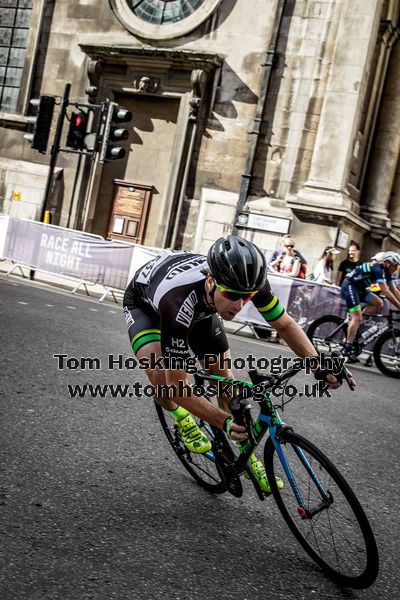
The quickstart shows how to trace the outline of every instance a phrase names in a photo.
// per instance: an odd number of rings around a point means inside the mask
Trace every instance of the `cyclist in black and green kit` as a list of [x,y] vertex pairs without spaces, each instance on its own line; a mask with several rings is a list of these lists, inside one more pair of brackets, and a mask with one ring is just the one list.
[[[287,313],[279,300],[272,292],[267,277],[266,262],[263,253],[251,242],[236,236],[218,239],[211,247],[207,257],[190,252],[166,250],[137,271],[124,296],[124,311],[132,347],[138,359],[163,359],[163,368],[146,369],[146,373],[153,386],[168,385],[179,390],[179,382],[189,383],[185,365],[191,350],[202,364],[206,355],[217,355],[219,359],[210,370],[213,374],[233,377],[225,359],[230,359],[229,346],[222,319],[231,321],[247,302],[251,301],[265,320],[271,324],[299,357],[316,356],[316,351],[303,331]],[[204,398],[192,395],[188,384],[183,394],[173,399],[162,397],[154,399],[173,414],[184,443],[191,452],[203,453],[211,450],[211,442],[199,428],[192,414],[226,431],[232,440],[243,441],[247,438],[245,428],[235,422],[229,412],[228,405],[229,398],[219,398],[219,407],[214,406]],[[250,461],[252,470],[263,490],[270,491],[263,463],[253,455]],[[329,374],[327,378],[332,388],[340,385],[334,376]],[[284,486],[280,480],[277,485]]]

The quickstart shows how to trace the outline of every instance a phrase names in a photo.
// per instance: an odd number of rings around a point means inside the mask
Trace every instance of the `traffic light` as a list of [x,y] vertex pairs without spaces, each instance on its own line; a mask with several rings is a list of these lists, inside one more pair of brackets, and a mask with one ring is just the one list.
[[105,162],[111,160],[120,159],[124,158],[126,154],[126,150],[121,146],[114,144],[128,139],[130,130],[120,127],[120,124],[132,121],[132,115],[131,111],[124,109],[114,102],[110,102],[108,107],[105,126],[104,128],[102,144],[100,154],[100,162]]
[[73,112],[71,116],[70,121],[69,129],[66,142],[66,146],[73,149],[77,150],[81,150],[85,148],[85,138],[87,130],[88,120],[88,113],[81,111],[79,112]]
[[47,146],[51,127],[55,103],[55,97],[51,96],[42,96],[38,99],[31,99],[30,104],[35,107],[37,107],[37,115],[34,117],[28,117],[28,121],[33,127],[33,133],[24,134],[25,139],[30,142],[32,148],[37,150],[42,153],[46,153]]

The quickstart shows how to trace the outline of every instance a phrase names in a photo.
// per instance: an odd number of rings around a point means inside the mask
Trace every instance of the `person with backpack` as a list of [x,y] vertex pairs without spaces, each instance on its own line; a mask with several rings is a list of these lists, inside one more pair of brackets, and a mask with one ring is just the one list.
[[295,248],[295,240],[290,236],[287,235],[282,238],[282,251],[276,251],[272,256],[268,264],[269,269],[277,273],[291,277],[295,277],[305,279],[307,275],[307,262],[303,255]]

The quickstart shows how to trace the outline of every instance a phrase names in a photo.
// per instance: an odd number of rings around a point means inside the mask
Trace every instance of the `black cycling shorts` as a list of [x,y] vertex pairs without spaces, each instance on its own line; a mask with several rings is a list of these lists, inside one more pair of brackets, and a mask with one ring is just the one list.
[[[134,298],[134,294],[130,293],[126,293],[124,297],[124,305],[123,310],[130,340],[133,351],[135,354],[148,343],[153,342],[161,342],[160,320],[157,314],[148,307],[144,307]],[[222,354],[230,348],[228,342],[222,319],[215,313],[210,316],[194,323],[188,334],[188,342],[189,346],[197,358],[202,359],[206,354],[214,355],[218,355]]]
[[359,286],[354,285],[352,282],[345,278],[341,286],[341,297],[346,301],[347,307],[347,311],[350,313],[361,310],[361,302],[368,303],[369,300],[372,294],[367,288],[365,284],[362,284]]

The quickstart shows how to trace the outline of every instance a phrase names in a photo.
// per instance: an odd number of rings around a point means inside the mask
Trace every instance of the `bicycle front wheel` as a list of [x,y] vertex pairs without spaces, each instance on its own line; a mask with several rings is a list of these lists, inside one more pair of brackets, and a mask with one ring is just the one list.
[[[307,331],[307,335],[319,353],[326,352],[330,352],[334,350],[342,350],[346,341],[347,329],[347,324],[343,324],[345,320],[334,315],[328,315],[319,318],[312,322]],[[337,329],[342,323],[343,327]]]
[[[344,478],[330,460],[310,442],[294,432],[288,431],[283,434],[279,444],[290,470],[289,478],[270,438],[265,445],[265,464],[271,489],[280,511],[289,527],[304,549],[319,566],[332,578],[341,584],[360,589],[368,587],[376,580],[379,567],[378,552],[373,532],[363,509],[354,493]],[[279,490],[276,484],[276,475],[284,481],[284,488]]]
[[400,378],[400,330],[394,330],[390,329],[382,334],[377,340],[373,350],[375,364],[383,374],[395,378]]
[[156,411],[164,432],[177,457],[185,468],[196,481],[198,483],[209,492],[219,494],[228,491],[239,498],[242,494],[242,486],[239,478],[234,478],[228,482],[224,482],[224,475],[220,463],[222,461],[227,462],[234,458],[232,449],[224,434],[218,430],[214,430],[210,425],[195,417],[197,424],[213,443],[213,451],[203,454],[199,454],[191,452],[187,449],[180,435],[172,415],[169,411],[162,408],[159,404],[155,402]]

